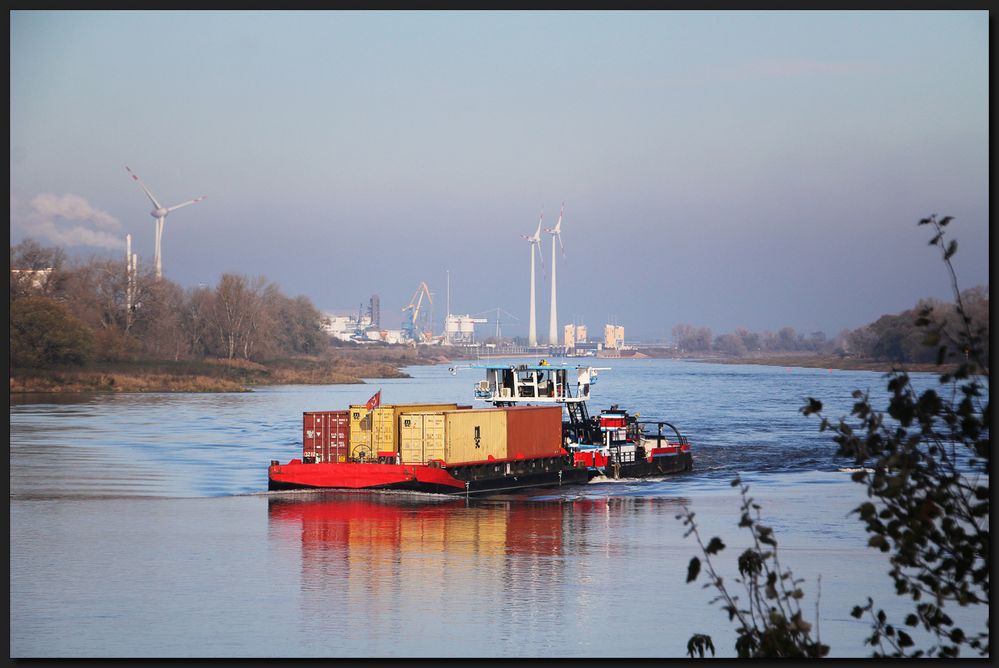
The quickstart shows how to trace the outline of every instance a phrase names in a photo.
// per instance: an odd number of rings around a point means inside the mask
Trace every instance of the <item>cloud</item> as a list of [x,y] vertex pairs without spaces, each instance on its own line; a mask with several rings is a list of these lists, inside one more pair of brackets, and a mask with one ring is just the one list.
[[121,224],[114,216],[94,207],[82,196],[71,194],[59,195],[44,193],[36,196],[25,207],[12,193],[10,199],[10,222],[31,235],[62,246],[87,246],[112,249],[124,248],[124,239],[117,235],[116,231],[121,229]]

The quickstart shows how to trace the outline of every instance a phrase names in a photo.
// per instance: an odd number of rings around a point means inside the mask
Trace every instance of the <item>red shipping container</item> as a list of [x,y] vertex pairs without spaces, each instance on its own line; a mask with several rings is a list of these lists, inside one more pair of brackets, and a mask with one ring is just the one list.
[[506,408],[507,416],[507,454],[510,459],[560,456],[564,453],[562,447],[562,405],[556,406],[523,406]]
[[347,410],[331,411],[303,412],[303,461],[318,463],[332,463],[346,461],[349,441],[349,414]]

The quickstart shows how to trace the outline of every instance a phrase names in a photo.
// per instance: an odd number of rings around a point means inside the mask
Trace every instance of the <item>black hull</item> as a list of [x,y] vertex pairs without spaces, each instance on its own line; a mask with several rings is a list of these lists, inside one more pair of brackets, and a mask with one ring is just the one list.
[[610,478],[636,478],[653,477],[678,473],[692,470],[692,455],[688,452],[682,452],[676,455],[669,455],[654,457],[652,462],[643,461],[618,464],[608,464],[603,470],[603,475]]
[[[594,475],[592,471],[582,468],[570,468],[553,472],[535,473],[512,476],[471,480],[467,481],[469,487],[467,493],[473,495],[486,493],[509,492],[527,488],[544,487],[553,487],[576,484],[586,484]],[[461,495],[467,492],[450,490],[444,493]]]

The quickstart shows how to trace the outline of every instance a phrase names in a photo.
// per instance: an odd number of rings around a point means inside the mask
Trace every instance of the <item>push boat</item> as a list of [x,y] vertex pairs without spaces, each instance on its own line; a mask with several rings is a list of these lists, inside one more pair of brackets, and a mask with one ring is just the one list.
[[606,367],[551,365],[543,361],[536,365],[473,365],[450,368],[453,375],[461,368],[483,368],[486,376],[474,385],[474,400],[492,405],[488,409],[454,404],[380,404],[380,391],[365,404],[355,404],[345,410],[303,412],[303,456],[284,464],[272,459],[268,471],[268,490],[311,489],[402,490],[461,495],[507,492],[528,488],[583,484],[597,477],[620,479],[660,476],[690,471],[693,465],[689,442],[672,423],[660,420],[643,420],[616,405],[590,416],[587,405],[592,387]]

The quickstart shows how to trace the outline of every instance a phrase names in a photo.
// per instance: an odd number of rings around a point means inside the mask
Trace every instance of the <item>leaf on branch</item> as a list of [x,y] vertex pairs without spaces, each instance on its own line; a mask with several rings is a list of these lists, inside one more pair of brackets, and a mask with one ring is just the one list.
[[743,576],[750,577],[754,577],[763,571],[763,559],[767,557],[761,555],[752,549],[746,549],[740,556],[737,561],[739,571]]
[[691,560],[688,567],[688,572],[686,582],[688,583],[694,581],[697,577],[700,571],[701,564],[699,558],[695,556]]
[[757,530],[759,541],[765,544],[776,546],[777,545],[776,541],[773,537],[773,533],[772,528],[761,525],[757,525]]
[[721,551],[725,546],[723,542],[717,537],[713,537],[709,542],[706,548],[705,547],[705,552],[710,555],[715,554]]
[[806,416],[817,413],[821,412],[823,407],[822,402],[815,399],[809,396],[807,400],[808,404],[801,409],[801,412]]
[[877,547],[883,552],[887,552],[889,549],[889,545],[887,541],[884,536],[878,535],[873,535],[869,540],[868,545],[872,547]]
[[709,650],[712,656],[716,655],[711,637],[704,634],[694,634],[689,640],[687,646],[687,653],[693,659],[695,652],[699,658],[704,658],[705,650]]
[[947,260],[955,254],[957,250],[957,240],[951,240],[944,255],[944,259]]

